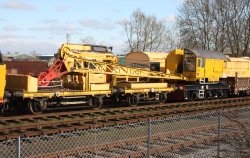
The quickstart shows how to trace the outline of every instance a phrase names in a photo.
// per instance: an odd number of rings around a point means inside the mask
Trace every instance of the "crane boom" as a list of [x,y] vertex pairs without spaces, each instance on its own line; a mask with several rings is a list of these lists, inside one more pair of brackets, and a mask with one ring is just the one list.
[[140,77],[153,78],[171,80],[181,80],[182,78],[182,76],[180,76],[172,75],[161,72],[148,70],[149,69],[138,68],[126,66],[121,65],[113,63],[109,63],[94,61],[86,59],[80,59],[74,58],[74,65],[75,66],[71,67],[72,72],[84,73],[85,72],[96,74],[104,74],[120,76],[135,77]]
[[53,64],[53,65],[49,67],[46,71],[39,74],[38,79],[38,85],[41,86],[48,86],[51,82],[51,81],[64,75],[71,72],[70,65],[68,64],[70,60],[72,60],[73,59],[68,57],[70,56],[75,56],[72,58],[82,58],[86,59],[91,60],[101,61],[109,63],[116,63],[119,59],[110,51],[107,49],[112,49],[111,47],[109,48],[105,46],[94,45],[86,44],[80,45],[82,44],[63,44],[60,49],[59,49],[57,54],[57,58]]
[[[77,73],[82,74],[86,73],[95,74],[102,74],[109,75],[115,80],[118,78],[136,78],[134,77],[141,78],[155,79],[170,80],[181,80],[184,78],[181,76],[167,74],[163,72],[152,71],[147,69],[139,68],[124,66],[117,64],[117,57],[103,48],[107,48],[103,46],[99,47],[97,46],[89,47],[91,46],[81,45],[63,44],[61,48],[59,49],[58,53],[59,57],[56,61],[47,71],[40,74],[38,78],[39,85],[46,86],[50,84],[48,83],[54,79],[69,73]],[[94,50],[94,47],[98,47],[98,50]],[[98,52],[91,52],[93,51],[100,51]]]

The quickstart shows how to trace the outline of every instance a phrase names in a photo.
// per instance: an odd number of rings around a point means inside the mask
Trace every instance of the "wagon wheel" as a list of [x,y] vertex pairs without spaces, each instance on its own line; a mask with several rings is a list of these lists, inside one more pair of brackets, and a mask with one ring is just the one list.
[[137,94],[138,95],[129,94],[131,95],[127,95],[127,101],[129,105],[133,107],[134,106],[138,105],[139,101],[139,95]]
[[224,98],[228,98],[228,92],[229,94],[228,90],[223,90]]
[[197,95],[194,91],[190,91],[190,92],[189,96],[190,94],[189,99],[191,101],[197,100]]
[[43,103],[38,101],[29,100],[27,103],[27,107],[29,112],[33,114],[39,114],[43,112],[44,108],[44,107],[46,103],[45,100]]
[[159,103],[162,104],[166,103],[167,99],[167,94],[165,93],[160,93],[159,96]]
[[213,99],[212,98],[212,96],[211,91],[206,91],[205,94],[205,98],[209,100]]
[[218,90],[218,98],[224,98],[224,95],[223,90]]
[[89,98],[89,105],[93,107],[95,109],[99,109],[103,107],[103,97],[101,96],[95,96],[97,97],[93,97]]

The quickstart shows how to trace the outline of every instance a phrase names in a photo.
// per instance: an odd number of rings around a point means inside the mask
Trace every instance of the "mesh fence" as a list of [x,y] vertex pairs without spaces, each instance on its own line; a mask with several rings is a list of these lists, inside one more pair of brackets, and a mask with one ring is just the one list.
[[192,157],[250,157],[250,108],[241,108],[243,109],[218,112],[209,112],[200,114],[180,116],[136,123],[91,129],[87,130],[81,130],[73,132],[68,132],[47,136],[43,136],[27,138],[21,138],[19,142],[17,139],[0,142],[0,149],[1,157],[28,157],[32,158],[45,157],[92,158],[120,157],[149,157],[153,158]]

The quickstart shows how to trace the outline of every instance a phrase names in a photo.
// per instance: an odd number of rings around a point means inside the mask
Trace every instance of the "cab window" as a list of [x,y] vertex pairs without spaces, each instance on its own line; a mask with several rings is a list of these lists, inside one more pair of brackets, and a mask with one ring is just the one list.
[[184,57],[184,70],[188,72],[194,72],[196,69],[196,58],[194,54],[185,54]]
[[199,58],[198,61],[198,67],[204,68],[205,66],[205,62],[203,58]]
[[205,59],[203,57],[202,62],[202,68],[206,67],[205,66]]
[[201,59],[198,59],[198,67],[201,67]]
[[160,63],[158,62],[150,62],[150,70],[155,71],[160,71]]

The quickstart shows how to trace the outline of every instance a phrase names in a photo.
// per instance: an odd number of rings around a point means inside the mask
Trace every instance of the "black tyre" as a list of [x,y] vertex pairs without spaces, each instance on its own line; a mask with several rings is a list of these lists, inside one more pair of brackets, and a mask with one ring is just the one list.
[[42,104],[41,106],[41,103],[37,101],[32,100],[28,100],[27,103],[27,107],[29,112],[33,114],[38,114],[42,113],[44,108]]
[[139,102],[139,95],[137,95],[129,94],[131,95],[127,95],[127,101],[130,106],[137,106]]
[[89,105],[93,107],[95,109],[99,109],[103,107],[103,97],[99,96],[100,97],[93,97],[89,98]]
[[159,96],[159,103],[162,104],[166,103],[167,99],[167,94],[165,93],[160,93]]

